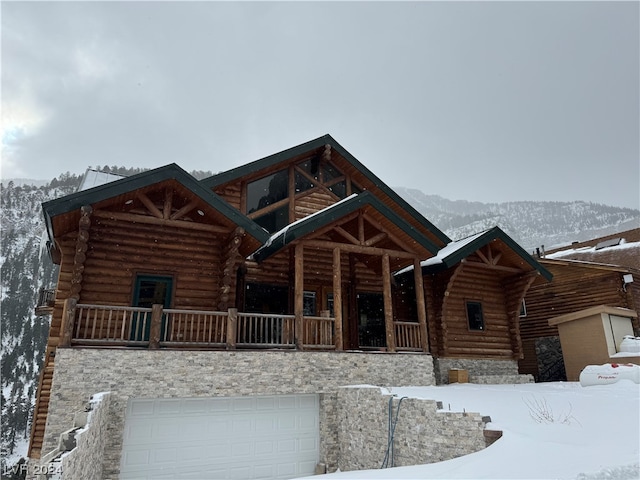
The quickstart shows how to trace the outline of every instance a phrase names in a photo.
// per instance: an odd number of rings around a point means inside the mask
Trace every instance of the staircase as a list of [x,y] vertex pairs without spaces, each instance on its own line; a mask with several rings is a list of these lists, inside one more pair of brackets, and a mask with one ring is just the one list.
[[41,455],[41,451],[43,443],[46,420],[48,409],[52,383],[54,368],[54,361],[55,351],[48,351],[45,360],[43,368],[40,374],[37,396],[33,416],[28,456],[34,459],[39,459]]

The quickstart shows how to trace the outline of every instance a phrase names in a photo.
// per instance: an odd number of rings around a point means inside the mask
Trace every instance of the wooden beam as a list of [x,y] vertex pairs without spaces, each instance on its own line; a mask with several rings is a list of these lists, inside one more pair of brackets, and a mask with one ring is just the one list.
[[342,313],[342,295],[341,264],[341,252],[339,246],[333,249],[333,304],[334,310],[335,344],[338,351],[343,350],[343,336]]
[[387,351],[391,352],[395,352],[395,333],[393,321],[393,312],[391,286],[391,276],[389,260],[389,255],[385,253],[382,257],[382,270],[383,290],[384,312],[385,325],[386,335]]
[[62,317],[62,324],[61,341],[59,346],[64,347],[68,347],[71,345],[71,341],[73,334],[77,301],[74,297],[65,298]]
[[162,327],[163,305],[161,304],[153,304],[152,307],[150,328],[149,337],[149,342],[148,349],[158,349],[159,347]]
[[163,219],[163,214],[148,197],[147,195],[141,192],[138,192],[138,197],[141,201],[146,207],[153,216],[160,219]]
[[93,215],[99,218],[113,219],[135,223],[140,223],[178,228],[218,233],[223,233],[228,234],[231,230],[231,228],[224,227],[217,225],[205,224],[180,220],[167,220],[155,217],[121,212],[102,211],[96,210]]
[[371,255],[380,256],[387,254],[391,257],[403,258],[412,260],[416,258],[416,254],[403,251],[379,248],[377,247],[371,247],[360,245],[345,244],[321,240],[308,240],[304,242],[305,246],[324,249],[332,249],[338,246],[344,251],[350,253]]
[[417,313],[423,353],[429,351],[426,313],[425,296],[422,273],[421,263],[419,259],[414,259],[414,278]]
[[394,234],[387,229],[381,224],[376,220],[369,215],[365,213],[364,217],[368,222],[379,230],[386,232],[389,238],[401,248],[408,252],[413,252],[411,253],[417,254],[416,248],[411,246]]
[[525,271],[518,268],[499,265],[488,264],[475,261],[471,261],[466,259],[464,259],[460,262],[466,265],[475,267],[488,269],[502,271],[510,273],[522,273]]
[[341,227],[337,225],[334,229],[334,230],[341,235],[346,239],[351,242],[355,245],[359,245],[360,244],[358,240],[358,239],[353,236],[348,232]]
[[[168,219],[173,220],[177,220],[179,219],[195,208],[198,204],[197,200],[193,200],[179,209],[168,217]],[[166,216],[165,219],[167,218]]]
[[295,340],[297,349],[302,350],[304,341],[303,336],[303,320],[304,298],[304,274],[303,269],[304,265],[303,248],[303,244],[299,243],[295,245],[295,252],[294,293],[295,332]]
[[364,220],[363,216],[362,211],[360,211],[358,217],[358,236],[360,244],[364,244],[365,240],[364,229]]
[[171,213],[173,206],[172,199],[173,201],[173,189],[169,188],[168,187],[165,191],[165,196],[163,208],[163,218],[165,219],[169,219],[171,215]]
[[388,234],[385,232],[381,232],[366,240],[364,243],[365,246],[372,246],[382,240],[388,237]]

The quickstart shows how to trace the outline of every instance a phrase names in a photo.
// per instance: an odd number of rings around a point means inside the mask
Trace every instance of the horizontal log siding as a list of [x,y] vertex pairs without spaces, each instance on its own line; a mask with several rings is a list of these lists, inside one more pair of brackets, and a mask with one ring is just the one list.
[[236,183],[225,185],[221,187],[214,190],[214,192],[220,196],[235,208],[240,210],[240,206],[241,192],[240,182],[236,182]]
[[[447,299],[444,305],[443,317],[446,324],[446,344],[444,350],[447,356],[482,358],[513,358],[514,353],[512,344],[510,322],[505,306],[506,300],[499,276],[489,270],[473,268],[463,269],[454,280],[452,289],[448,292]],[[466,300],[482,302],[485,330],[480,332],[469,330],[466,314]]]
[[328,207],[337,202],[336,198],[330,194],[320,189],[316,189],[316,190],[295,200],[295,220],[298,220]]
[[539,285],[532,285],[525,297],[527,316],[521,319],[520,329],[522,340],[558,335],[557,326],[549,326],[548,320],[554,317],[582,310],[591,307],[601,305],[616,306],[626,308],[633,308],[629,301],[630,297],[623,292],[622,287],[621,273],[603,270],[565,265],[546,265],[547,269],[555,276],[552,282]]
[[171,275],[174,279],[173,308],[209,310],[215,310],[219,293],[219,285],[221,240],[212,234],[164,227],[99,218],[94,218],[91,227],[81,295],[81,303],[120,305],[131,305],[135,277],[137,273],[144,274]]

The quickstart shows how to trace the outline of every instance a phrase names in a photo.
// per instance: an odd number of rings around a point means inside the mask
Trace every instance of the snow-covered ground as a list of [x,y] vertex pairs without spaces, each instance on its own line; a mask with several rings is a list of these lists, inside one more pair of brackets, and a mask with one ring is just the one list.
[[640,479],[640,385],[628,380],[621,380],[614,384],[583,387],[578,382],[563,382],[511,385],[456,384],[443,386],[392,388],[391,392],[400,396],[441,400],[445,410],[475,412],[490,416],[492,420],[486,428],[503,430],[503,436],[491,446],[479,452],[440,463],[387,469],[334,473],[321,478],[332,479],[570,479],[587,480],[596,479],[627,480]]

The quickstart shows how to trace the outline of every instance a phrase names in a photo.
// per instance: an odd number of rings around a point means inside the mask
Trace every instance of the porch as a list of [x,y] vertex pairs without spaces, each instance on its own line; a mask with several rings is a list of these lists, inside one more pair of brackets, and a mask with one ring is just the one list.
[[[223,311],[168,309],[157,303],[150,308],[123,306],[82,304],[69,297],[64,304],[61,341],[60,346],[134,347],[154,349],[165,348],[198,349],[276,349],[338,351],[345,350],[339,334],[342,330],[341,326],[336,326],[336,318],[330,316],[329,311],[322,311],[320,316],[243,313],[234,308]],[[424,344],[419,322],[393,321],[392,334],[394,338],[395,351],[422,352]],[[369,350],[388,351],[386,347],[376,347]]]

